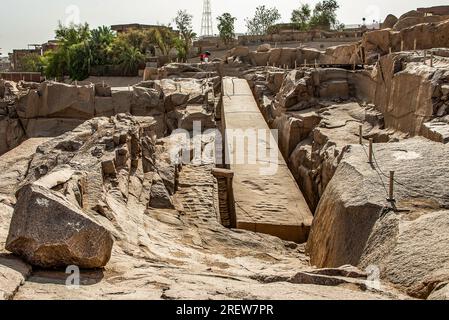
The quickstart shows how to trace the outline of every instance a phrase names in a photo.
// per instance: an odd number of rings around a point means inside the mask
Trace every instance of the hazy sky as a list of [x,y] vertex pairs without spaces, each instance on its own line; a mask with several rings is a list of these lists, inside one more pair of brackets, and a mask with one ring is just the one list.
[[[88,23],[92,26],[118,24],[122,23],[167,24],[171,22],[178,9],[187,9],[194,17],[194,27],[196,32],[200,33],[203,0],[164,0],[160,1],[146,0],[17,0],[11,1],[1,0],[0,18],[0,52],[5,55],[14,48],[26,48],[28,44],[42,43],[54,37],[54,31],[58,20],[65,22],[73,19]],[[383,19],[389,12],[398,15],[419,7],[448,4],[448,0],[339,0],[341,7],[338,11],[338,19],[345,24],[360,24],[364,16],[369,21]],[[308,3],[313,5],[320,0],[211,0],[214,19],[214,24],[217,16],[227,11],[237,17],[237,32],[245,32],[245,18],[253,15],[256,6],[264,4],[268,6],[276,6],[282,14],[282,20],[287,22],[290,18],[291,11],[302,3]]]

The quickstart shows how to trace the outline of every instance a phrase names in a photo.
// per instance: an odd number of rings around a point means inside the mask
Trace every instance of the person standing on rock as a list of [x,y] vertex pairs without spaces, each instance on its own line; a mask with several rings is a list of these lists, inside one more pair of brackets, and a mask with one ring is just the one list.
[[211,55],[212,54],[208,51],[205,52],[200,55],[200,58],[201,62],[207,62],[205,63],[209,62],[209,60]]

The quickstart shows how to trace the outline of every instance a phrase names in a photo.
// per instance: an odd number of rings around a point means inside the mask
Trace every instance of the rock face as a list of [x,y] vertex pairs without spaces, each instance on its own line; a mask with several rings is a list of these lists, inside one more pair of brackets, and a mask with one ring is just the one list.
[[292,68],[306,64],[311,65],[316,63],[329,64],[360,64],[362,61],[362,55],[358,44],[354,43],[355,44],[345,44],[333,47],[329,47],[325,52],[312,48],[301,47],[297,48],[271,48],[266,45],[259,46],[257,50],[249,52],[242,57],[241,55],[236,55],[243,49],[235,50],[230,52],[228,58],[232,62],[239,59],[254,66],[271,66],[285,68]]
[[355,42],[355,44],[348,44],[332,47],[327,48],[324,55],[320,58],[320,63],[339,64],[358,64],[362,63],[361,56],[359,52],[358,46]]
[[[153,205],[158,208],[173,208],[172,197],[176,190],[179,165],[173,162],[164,147],[164,142],[160,141],[158,146],[154,146],[155,136],[146,136],[152,132],[147,130],[145,121],[139,122],[131,116],[122,115],[112,118],[98,118],[88,121],[75,130],[48,141],[38,147],[38,151],[28,163],[25,175],[20,184],[25,186],[17,193],[18,197],[7,242],[7,249],[19,255],[31,264],[43,267],[60,267],[73,264],[85,268],[94,268],[103,267],[108,261],[111,254],[112,242],[111,234],[117,233],[109,221],[117,219],[113,214],[114,210],[127,210],[120,207],[127,205],[131,195],[138,198],[139,205],[145,207]],[[157,187],[158,195],[153,192]]]
[[334,175],[349,145],[358,143],[359,139],[359,125],[363,125],[363,135],[364,139],[370,137],[375,139],[375,141],[389,141],[391,132],[383,130],[383,120],[380,113],[367,107],[363,107],[356,103],[343,103],[328,106],[315,111],[320,118],[320,122],[311,128],[310,135],[299,142],[289,157],[289,165],[306,198],[308,203],[312,210],[316,209],[320,199]]
[[215,128],[216,126],[213,113],[207,110],[201,105],[188,105],[184,110],[180,110],[177,112],[178,124],[178,128],[183,129],[191,132],[194,128],[195,121],[200,125],[199,129],[203,131],[209,129]]
[[389,14],[386,18],[382,24],[382,29],[389,29],[393,28],[396,23],[398,22],[398,18],[395,16],[391,14]]
[[[406,18],[411,19],[410,23],[405,24],[403,28],[399,31],[388,29],[366,32],[363,37],[361,46],[365,53],[365,61],[368,63],[376,62],[378,54],[384,55],[388,54],[390,48],[395,52],[401,51],[401,43],[403,40],[403,50],[413,50],[416,39],[416,48],[420,50],[449,46],[449,41],[445,35],[449,29],[449,19],[440,22],[424,23],[414,25],[417,21],[413,18]],[[420,18],[421,19],[436,19],[432,17]],[[397,24],[403,24],[400,19]],[[413,26],[405,27],[410,24]]]
[[427,23],[438,23],[447,20],[449,20],[449,16],[408,16],[410,17],[405,17],[398,20],[393,26],[393,30],[398,31],[420,24]]
[[441,211],[427,212],[423,211],[410,214],[388,215],[376,222],[361,259],[360,265],[363,269],[370,265],[378,265],[384,278],[404,290],[408,294],[414,297],[425,299],[438,290],[439,286],[446,284],[449,279],[449,253],[447,249],[449,242],[449,211]]
[[312,48],[272,48],[267,45],[262,45],[255,51],[251,51],[251,53],[247,47],[240,47],[232,50],[228,55],[227,60],[232,63],[236,60],[240,60],[254,66],[266,66],[266,65],[285,68],[283,67],[293,68],[295,65],[300,66],[307,62],[309,64],[314,64],[316,60],[318,63],[324,54],[320,51]]
[[[443,183],[449,178],[445,173],[447,147],[420,138],[416,138],[397,143],[375,145],[376,165],[370,166],[362,155],[366,150],[359,146],[352,146],[346,153],[318,206],[307,247],[313,265],[332,267],[348,264],[363,266],[375,265],[380,268],[381,276],[416,297],[426,298],[440,282],[447,278],[447,266],[449,259],[447,254],[448,238],[447,211],[438,211],[449,205],[447,184]],[[396,170],[396,191],[395,196],[398,213],[393,212],[386,201],[387,197],[384,186],[388,186],[387,178],[381,173]]]
[[[393,129],[385,128],[385,121],[384,116],[373,104],[345,103],[340,102],[352,97],[371,102],[376,93],[376,83],[370,73],[350,72],[340,69],[310,69],[302,68],[296,71],[275,73],[269,71],[266,76],[260,77],[256,75],[248,78],[254,83],[254,92],[259,102],[260,109],[271,128],[278,130],[280,148],[285,158],[289,160],[289,166],[297,181],[310,207],[314,210],[325,190],[327,185],[332,178],[347,145],[359,142],[359,124],[363,125],[363,139],[373,138],[377,142],[387,142],[396,138]],[[277,82],[281,83],[279,90],[275,93],[279,86]]]
[[[376,88],[373,102],[385,117],[386,126],[392,128],[415,135],[421,134],[422,128],[424,123],[438,116],[438,111],[441,109],[440,116],[444,116],[448,111],[440,108],[446,104],[440,89],[449,79],[446,70],[437,66],[431,67],[422,63],[422,57],[417,57],[409,53],[406,54],[393,54],[382,58],[379,67],[374,74],[374,78],[376,82]],[[413,96],[406,92],[414,92]],[[419,60],[416,62],[412,61],[415,58]]]
[[421,129],[421,135],[433,141],[438,142],[445,143],[445,144],[449,143],[449,117],[447,116],[442,119],[438,119],[438,118],[426,123],[424,123]]
[[3,154],[19,145],[25,140],[25,133],[20,123],[20,120],[16,118],[12,118],[9,116],[4,116],[0,115],[0,155]]
[[263,45],[259,45],[257,48],[257,52],[266,52],[270,51],[271,47],[271,45],[269,44],[261,44]]
[[104,228],[93,221],[80,210],[62,197],[45,188],[35,185],[24,186],[19,192],[18,199],[11,222],[9,234],[6,245],[6,249],[22,257],[30,264],[45,268],[54,268],[75,265],[81,268],[97,268],[104,267],[110,259],[113,242],[111,234]]
[[233,56],[240,57],[244,57],[248,56],[249,52],[249,48],[247,47],[239,46],[241,47],[237,47],[233,49],[232,48],[231,55]]
[[8,256],[0,253],[0,301],[7,300],[11,300],[14,296],[18,288],[19,287],[24,284],[31,272],[31,267],[16,257]]
[[[172,147],[170,138],[155,140],[149,139],[151,121],[141,117],[120,115],[112,118],[97,118],[86,122],[74,130],[54,139],[44,139],[39,143],[32,139],[26,142],[22,150],[12,150],[8,155],[8,163],[1,158],[1,178],[11,176],[10,188],[1,188],[1,196],[12,197],[19,186],[25,184],[20,194],[32,189],[44,205],[61,206],[63,211],[72,214],[92,226],[97,225],[113,235],[114,244],[110,259],[103,270],[82,270],[79,290],[67,290],[66,282],[67,276],[64,271],[32,269],[29,265],[10,255],[0,256],[0,291],[6,299],[193,299],[240,299],[244,298],[265,299],[279,299],[287,297],[291,299],[405,299],[388,287],[383,291],[369,291],[366,287],[367,274],[351,268],[317,270],[310,268],[301,246],[267,235],[227,229],[219,223],[217,184],[211,172],[214,165],[202,163],[184,165],[181,170],[171,162]],[[161,181],[175,209],[165,207],[157,208],[151,207],[151,186],[157,184]],[[0,205],[1,226],[8,226],[12,213],[12,207]],[[51,233],[59,220],[53,219],[43,227]],[[34,202],[24,202],[21,195],[16,207],[29,206]],[[20,166],[7,165],[16,159],[25,158]],[[22,176],[13,179],[10,171],[22,171]],[[7,230],[0,228],[1,246]],[[38,216],[31,211],[33,222]],[[59,225],[58,230],[70,227]],[[47,213],[54,216],[55,210]],[[99,238],[95,234],[90,240]]]
[[[170,68],[175,69],[184,74],[191,72],[195,73],[197,79],[156,80],[143,82],[127,88],[112,88],[106,84],[91,84],[75,86],[53,82],[46,82],[39,84],[1,82],[8,100],[0,100],[0,154],[7,152],[28,138],[41,137],[54,137],[74,129],[85,121],[95,117],[110,117],[117,114],[126,113],[141,117],[152,117],[157,123],[153,129],[156,133],[158,138],[164,137],[167,132],[178,128],[178,121],[172,121],[176,116],[176,112],[185,110],[187,105],[202,104],[206,109],[203,115],[207,126],[213,126],[214,91],[220,87],[220,79],[215,71],[204,70],[190,66],[181,65],[167,66],[160,72],[169,72]],[[214,64],[209,68],[215,68]]]

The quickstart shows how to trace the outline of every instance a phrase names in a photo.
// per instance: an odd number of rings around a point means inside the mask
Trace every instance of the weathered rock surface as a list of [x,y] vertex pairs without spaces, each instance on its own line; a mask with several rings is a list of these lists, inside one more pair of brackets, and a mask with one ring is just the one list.
[[[17,147],[0,157],[0,202],[4,202],[6,204],[12,205],[16,202],[15,195],[16,191],[20,188],[20,186],[27,176],[29,165],[36,151],[36,148],[47,140],[47,138],[33,138],[27,140]],[[7,227],[10,223],[5,221],[4,227]]]
[[353,102],[327,106],[315,111],[320,120],[315,126],[310,129],[310,136],[308,140],[306,135],[289,155],[289,165],[293,173],[305,196],[310,207],[315,210],[320,199],[334,175],[344,154],[350,144],[355,144],[359,143],[359,126],[363,125],[363,139],[372,138],[376,141],[388,142],[393,137],[389,137],[394,133],[383,130],[383,120],[381,115],[376,111]]
[[6,244],[6,249],[22,257],[30,264],[45,268],[55,268],[75,265],[81,268],[97,268],[104,267],[110,258],[113,242],[111,235],[107,230],[93,221],[80,210],[62,197],[48,189],[37,185],[27,185],[20,190],[12,218],[8,238]]
[[441,120],[437,118],[429,122],[423,123],[421,130],[421,135],[433,141],[438,142],[445,143],[443,144],[449,143],[449,122],[445,119]]
[[27,95],[20,100],[17,109],[18,114],[20,118],[25,119],[48,117],[59,118],[65,118],[88,119],[92,118],[94,114],[94,105],[95,85],[74,86],[52,82],[46,82],[40,85],[39,90],[33,90]]
[[[376,82],[376,88],[373,102],[379,110],[384,114],[386,126],[403,132],[410,133],[411,136],[421,134],[423,124],[437,116],[440,108],[445,102],[441,100],[440,87],[449,80],[446,69],[440,68],[436,65],[433,67],[423,64],[423,58],[409,53],[397,54],[390,55],[381,59],[379,68],[375,71],[373,77]],[[444,116],[447,111],[443,109],[439,116]],[[416,62],[413,61],[414,58],[419,60]]]
[[209,129],[215,128],[216,126],[214,118],[214,113],[205,109],[203,105],[189,105],[183,110],[181,109],[177,111],[178,128],[183,129],[191,132],[194,128],[195,121],[199,125],[198,129],[202,131]]
[[[20,196],[28,188],[36,189],[40,199],[51,200],[52,206],[62,206],[63,212],[82,217],[114,238],[110,261],[100,270],[82,271],[80,290],[67,290],[67,273],[50,270],[32,270],[29,265],[10,255],[0,256],[0,293],[7,299],[77,299],[192,299],[285,299],[405,299],[396,289],[418,298],[447,299],[447,197],[445,167],[446,149],[421,138],[394,144],[376,145],[376,160],[387,174],[390,166],[397,171],[397,204],[399,213],[388,212],[380,173],[363,163],[364,151],[357,146],[359,124],[363,124],[363,139],[372,138],[377,142],[396,142],[400,137],[392,130],[399,129],[410,135],[423,134],[427,123],[446,123],[448,92],[446,49],[435,49],[434,68],[425,68],[419,55],[408,53],[385,56],[373,70],[351,72],[346,70],[301,68],[292,72],[272,67],[265,69],[267,63],[290,67],[307,62],[345,63],[361,56],[360,47],[349,45],[329,49],[327,53],[307,48],[260,48],[254,53],[242,47],[220,67],[216,64],[170,64],[158,70],[153,79],[129,88],[112,88],[97,84],[93,90],[92,113],[78,118],[72,110],[82,104],[74,97],[75,106],[61,102],[62,109],[43,118],[25,118],[19,106],[34,107],[40,93],[38,86],[28,86],[29,94],[22,95],[23,84],[13,90],[21,102],[0,105],[0,118],[17,121],[29,133],[62,136],[40,142],[29,140],[0,159],[0,253],[4,247],[13,210],[25,205]],[[303,246],[262,234],[224,228],[220,223],[218,184],[212,174],[214,155],[181,166],[171,155],[182,154],[167,134],[179,128],[191,131],[193,122],[201,119],[204,128],[215,128],[215,100],[211,92],[219,90],[222,67],[248,79],[270,127],[279,129],[281,149],[311,208],[320,203],[317,211],[320,221],[309,245],[312,263],[338,267],[350,263],[360,268],[349,267],[318,269],[311,267]],[[373,266],[379,268],[382,279],[380,289],[371,290],[368,272]],[[270,189],[262,180],[249,178],[244,180],[252,189],[244,201],[257,191]],[[417,91],[419,103],[415,104],[403,97],[407,82],[413,83],[410,90]],[[436,141],[444,140],[444,132],[429,124],[429,137]],[[68,227],[53,221],[42,230],[50,230],[45,236]],[[264,199],[255,206],[271,213],[279,209]],[[209,136],[201,141],[202,151],[215,149]],[[389,43],[392,30],[372,37]],[[243,72],[250,64],[263,66],[249,73]],[[438,186],[427,195],[422,184]],[[345,101],[354,98],[364,101],[370,105]],[[377,58],[378,47],[373,45],[371,53]],[[403,184],[412,186],[412,190],[401,190]],[[12,135],[19,144],[19,132]],[[282,199],[290,195],[276,192]]]
[[439,16],[433,15],[435,16],[412,16],[402,17],[394,24],[392,28],[396,31],[400,31],[406,28],[412,27],[419,24],[430,23],[438,23],[447,20],[449,20],[449,16]]
[[[82,271],[80,290],[66,290],[66,273],[46,270],[18,273],[13,280],[8,280],[8,298],[21,299],[49,298],[116,299],[124,298],[159,299],[195,298],[232,299],[246,298],[337,299],[368,299],[405,298],[391,290],[372,292],[364,285],[364,277],[359,273],[337,272],[311,270],[300,246],[270,236],[223,228],[218,221],[217,187],[208,165],[186,165],[181,172],[167,155],[167,139],[153,141],[158,121],[149,116],[133,117],[121,115],[116,117],[89,120],[74,130],[40,145],[35,153],[36,144],[32,143],[21,152],[13,150],[17,158],[23,157],[23,165],[17,174],[12,175],[6,161],[2,175],[14,182],[1,193],[13,204],[15,191],[23,184],[32,184],[37,188],[46,190],[67,202],[113,235],[115,241],[110,260],[102,271]],[[161,181],[171,200],[170,207],[176,209],[154,208],[150,205],[152,186]],[[11,206],[2,216],[7,221],[11,216]],[[5,239],[6,231],[1,230]]]
[[231,56],[241,57],[245,57],[248,56],[249,52],[249,48],[248,47],[240,46],[235,48],[231,50]]
[[398,22],[398,18],[395,15],[389,14],[386,18],[382,24],[382,29],[386,29],[393,28],[396,23]]
[[[84,122],[94,117],[110,117],[117,114],[126,113],[141,117],[153,117],[157,123],[153,128],[156,132],[158,138],[164,137],[170,131],[178,128],[178,122],[167,121],[168,113],[185,110],[187,105],[203,104],[208,111],[206,112],[211,119],[215,102],[214,98],[215,92],[220,86],[220,79],[215,71],[209,71],[208,67],[214,69],[216,65],[206,66],[200,66],[206,70],[182,64],[177,64],[173,66],[185,73],[189,70],[195,70],[196,79],[179,79],[173,80],[167,79],[141,82],[131,87],[116,87],[112,88],[105,83],[80,85],[76,86],[53,82],[46,82],[39,84],[21,82],[17,84],[13,82],[1,82],[8,100],[2,100],[0,106],[0,155],[17,146],[28,138],[41,137],[54,137],[75,129]],[[214,125],[210,118],[207,126]],[[198,70],[205,75],[198,77]],[[165,71],[170,70],[168,65]]]
[[327,48],[324,55],[320,59],[320,63],[337,64],[358,64],[362,63],[362,59],[359,53],[358,46],[355,42],[354,44],[348,44],[331,47]]
[[0,252],[0,301],[5,300],[9,300],[13,298],[17,291],[20,286],[24,284],[26,279],[31,273],[31,269],[28,265],[17,258]]
[[[354,269],[328,270],[314,270],[309,267],[302,248],[289,242],[285,242],[273,237],[245,231],[231,230],[222,227],[218,221],[215,200],[215,182],[208,165],[186,165],[180,174],[179,189],[174,198],[179,210],[146,209],[141,207],[134,207],[134,194],[130,193],[128,207],[133,209],[132,213],[115,196],[107,197],[108,204],[112,204],[110,225],[118,227],[114,233],[117,237],[110,261],[102,271],[81,271],[80,287],[76,290],[69,290],[66,285],[67,275],[62,271],[37,270],[23,277],[28,280],[20,282],[19,278],[13,294],[7,296],[18,300],[41,299],[251,299],[352,299],[402,299],[407,298],[387,287],[380,291],[370,291],[364,283],[367,275]],[[8,284],[13,282],[8,278]]]
[[390,47],[393,52],[401,51],[403,40],[403,50],[414,50],[415,41],[416,39],[416,49],[421,50],[449,46],[449,41],[445,35],[449,29],[449,19],[439,22],[432,22],[417,24],[423,19],[440,19],[440,17],[422,17],[418,18],[400,18],[397,24],[399,31],[388,29],[379,30],[366,32],[363,37],[361,46],[365,52],[366,57],[365,61],[369,63],[377,61],[377,54],[385,55],[389,53]]
[[445,283],[441,284],[436,287],[428,298],[428,300],[449,300],[449,285],[448,283],[444,284]]
[[[448,245],[447,230],[447,211],[438,211],[449,206],[448,191],[445,172],[447,147],[418,137],[398,143],[386,144],[376,144],[374,150],[377,162],[371,166],[363,156],[366,148],[359,146],[352,146],[346,153],[318,206],[307,247],[313,265],[333,267],[348,264],[364,266],[374,265],[380,268],[382,278],[394,284],[402,290],[417,297],[426,298],[440,281],[446,281],[448,257],[446,249]],[[386,200],[388,183],[387,174],[390,170],[396,170],[396,206],[399,212],[390,211]]]
[[[120,207],[120,202],[126,204],[133,193],[144,209],[151,199],[151,186],[154,181],[162,181],[161,189],[171,196],[174,192],[177,165],[164,159],[165,165],[160,164],[158,148],[152,146],[154,142],[148,137],[144,137],[145,127],[130,116],[121,115],[110,119],[98,118],[87,122],[73,131],[40,145],[35,155],[28,161],[20,183],[27,185],[19,192],[8,240],[7,249],[23,257],[32,264],[44,267],[59,267],[73,264],[86,268],[102,267],[108,262],[112,245],[110,233],[114,231],[107,221],[115,219],[111,212],[111,207]],[[14,193],[18,186],[17,182],[4,191]],[[26,221],[35,221],[29,226]]]
[[257,48],[257,52],[267,52],[271,49],[271,45],[269,44],[261,44],[263,45],[259,45]]
[[5,153],[10,150],[20,145],[25,139],[25,133],[19,119],[15,118],[12,118],[7,115],[0,115],[0,155]]
[[449,211],[420,211],[416,212],[394,215],[388,215],[376,222],[361,259],[361,267],[372,265],[378,265],[384,278],[410,295],[418,298],[425,299],[434,292],[438,291],[438,287],[449,282],[449,253],[447,249],[449,242]]
[[249,47],[240,47],[230,51],[227,58],[233,63],[238,60],[252,65],[253,66],[269,66],[285,68],[291,68],[302,65],[305,63],[312,64],[316,61],[319,62],[324,53],[314,48],[272,48],[265,44],[260,46],[256,51],[249,51]]

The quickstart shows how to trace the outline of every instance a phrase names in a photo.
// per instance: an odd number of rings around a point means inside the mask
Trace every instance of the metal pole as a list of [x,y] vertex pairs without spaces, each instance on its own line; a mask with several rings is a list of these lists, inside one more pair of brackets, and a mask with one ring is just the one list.
[[430,65],[430,67],[433,67],[433,62],[434,56],[433,52],[431,52]]
[[359,128],[359,144],[362,145],[363,143],[363,125],[360,125]]
[[394,179],[395,171],[390,171],[390,175],[389,188],[389,199],[390,201],[394,201]]
[[427,50],[424,50],[424,65],[427,65]]
[[369,141],[369,163],[372,164],[373,162],[373,138],[370,138]]

